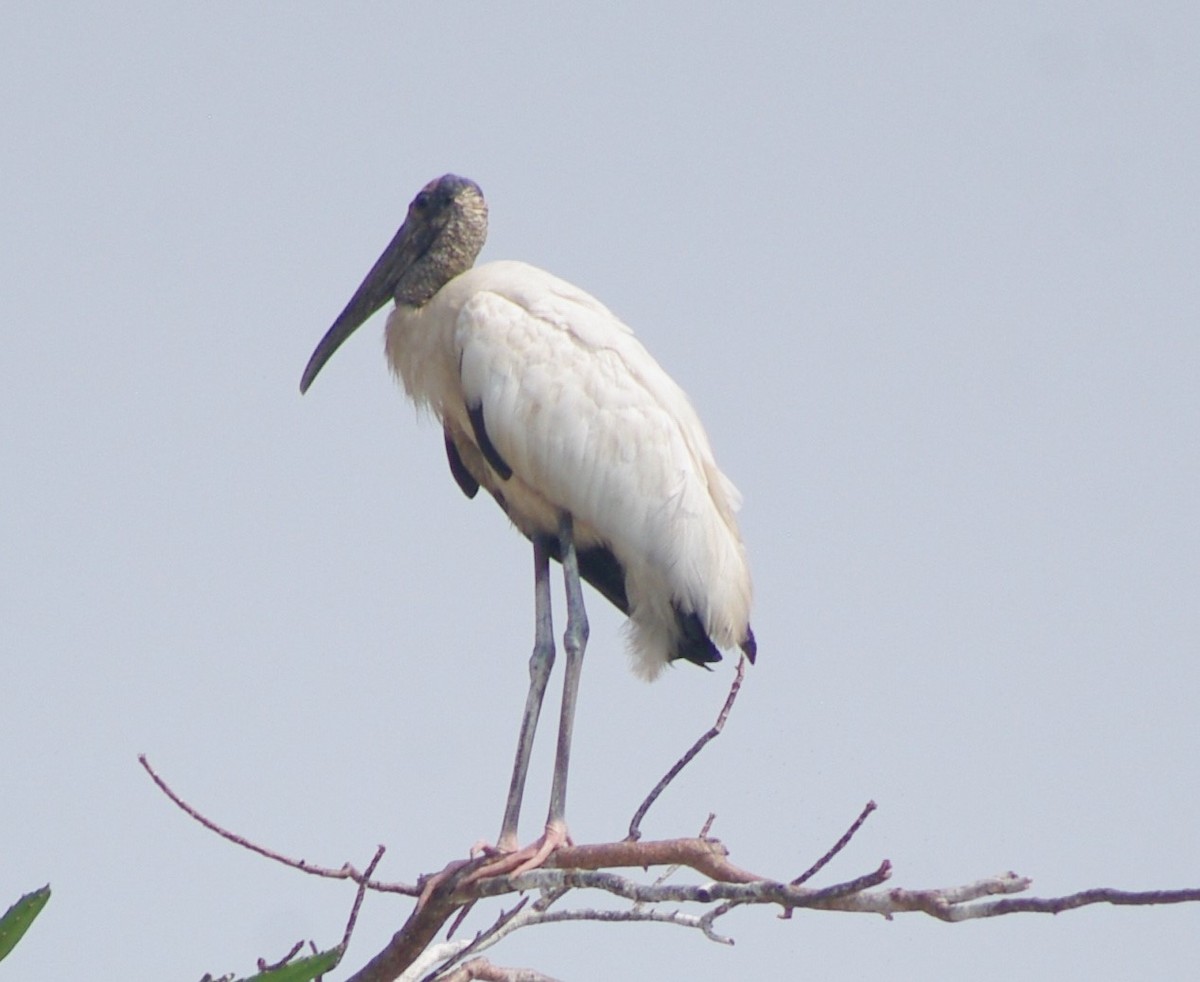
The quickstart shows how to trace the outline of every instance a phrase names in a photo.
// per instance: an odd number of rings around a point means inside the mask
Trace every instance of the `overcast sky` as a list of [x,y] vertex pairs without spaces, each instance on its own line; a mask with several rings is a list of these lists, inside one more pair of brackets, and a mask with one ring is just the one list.
[[[447,471],[437,427],[417,417],[387,373],[377,318],[339,352],[304,399],[296,388],[307,357],[430,178],[451,170],[478,181],[489,200],[492,231],[482,259],[523,258],[589,289],[623,318],[692,397],[745,504],[741,518],[755,577],[759,658],[725,733],[669,791],[645,824],[652,837],[694,833],[710,811],[737,864],[784,878],[806,869],[873,797],[881,808],[821,882],[853,877],[890,858],[899,887],[951,886],[1012,868],[1047,896],[1099,885],[1139,889],[1199,886],[1200,639],[1200,10],[1194,3],[820,4],[439,4],[10,4],[0,16],[0,316],[5,338],[0,370],[0,907],[49,880],[55,895],[5,968],[10,979],[118,978],[148,982],[250,970],[303,938],[336,943],[353,890],[279,868],[207,834],[162,799],[135,762],[143,751],[193,804],[247,837],[314,862],[365,864],[378,842],[390,847],[379,875],[408,882],[498,831],[532,642],[531,552],[490,501],[464,499]],[[569,979],[1126,979],[1190,977],[1200,957],[1200,906],[1100,909],[947,926],[928,919],[739,911],[722,922],[733,949],[667,926],[553,926],[516,935],[490,957]],[[629,673],[619,618],[593,593],[568,814],[577,841],[618,838],[647,788],[717,713],[732,672],[678,667],[650,686]],[[369,897],[347,962],[357,969],[407,916],[407,901]],[[535,755],[522,833],[537,834],[548,796],[552,724]]]

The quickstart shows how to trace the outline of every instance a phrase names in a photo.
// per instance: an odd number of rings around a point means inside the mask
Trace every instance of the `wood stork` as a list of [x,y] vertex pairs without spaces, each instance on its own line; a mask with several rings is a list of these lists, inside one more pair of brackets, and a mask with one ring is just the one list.
[[[507,870],[533,868],[567,838],[565,802],[571,735],[581,664],[588,633],[580,576],[629,617],[629,642],[636,672],[651,680],[673,659],[705,665],[720,659],[719,647],[739,646],[753,662],[756,646],[749,622],[751,586],[745,551],[735,519],[739,492],[718,468],[702,425],[684,393],[616,317],[590,295],[536,267],[506,260],[471,268],[487,233],[487,205],[476,183],[448,174],[427,184],[411,203],[404,223],[310,357],[299,387],[303,393],[342,342],[391,298],[396,303],[386,325],[386,359],[413,401],[440,419],[451,474],[469,499],[484,487],[534,547],[536,631],[528,693],[497,851],[510,858]],[[526,850],[517,850],[518,819],[535,728],[554,657],[548,559],[563,563],[567,606],[566,669],[555,767],[545,834]]]

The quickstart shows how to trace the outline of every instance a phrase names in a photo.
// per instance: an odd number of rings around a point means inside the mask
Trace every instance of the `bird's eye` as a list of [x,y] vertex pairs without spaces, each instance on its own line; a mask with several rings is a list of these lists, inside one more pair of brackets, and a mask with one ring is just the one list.
[[415,198],[413,204],[419,210],[424,210],[428,207],[430,200],[430,194],[426,191],[422,190]]

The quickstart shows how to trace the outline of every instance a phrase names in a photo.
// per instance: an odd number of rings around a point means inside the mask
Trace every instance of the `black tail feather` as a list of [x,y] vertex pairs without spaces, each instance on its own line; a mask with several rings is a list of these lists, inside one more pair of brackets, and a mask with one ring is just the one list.
[[[596,546],[579,551],[578,556],[580,575],[623,614],[629,615],[629,605],[625,585],[624,569],[611,550],[604,546]],[[684,612],[677,604],[673,604],[679,630],[679,639],[670,660],[682,659],[704,667],[722,660],[722,655],[710,638],[696,612]],[[756,641],[752,630],[748,626],[745,638],[739,644],[752,664],[756,655]],[[547,549],[552,558],[561,563],[561,547],[556,536],[547,536],[546,541]]]
[[673,605],[681,635],[671,660],[683,659],[705,667],[722,659],[722,655],[709,637],[698,615],[694,612],[684,612],[677,605]]
[[750,663],[754,665],[757,651],[757,645],[754,633],[748,624],[745,637],[740,643],[740,648],[745,654]]

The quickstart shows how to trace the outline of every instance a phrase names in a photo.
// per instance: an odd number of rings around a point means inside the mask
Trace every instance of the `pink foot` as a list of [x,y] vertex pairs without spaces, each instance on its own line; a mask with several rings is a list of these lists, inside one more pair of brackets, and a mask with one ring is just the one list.
[[419,896],[416,908],[417,912],[422,910],[435,890],[439,887],[448,879],[456,874],[465,866],[469,864],[472,860],[453,860],[441,871],[429,877],[425,883]]
[[417,911],[423,908],[434,891],[452,876],[458,873],[478,856],[488,857],[487,861],[462,878],[460,885],[465,886],[484,878],[507,875],[515,875],[540,867],[553,852],[562,845],[574,845],[564,822],[552,822],[547,824],[543,835],[524,848],[515,848],[515,843],[507,848],[504,838],[496,846],[480,840],[471,847],[471,860],[454,860],[441,871],[427,880],[418,899]]
[[541,837],[525,847],[513,850],[505,849],[503,840],[498,847],[477,844],[476,849],[483,854],[496,857],[464,878],[464,885],[485,878],[506,875],[515,875],[541,867],[549,856],[560,846],[573,844],[564,822],[549,822]]

